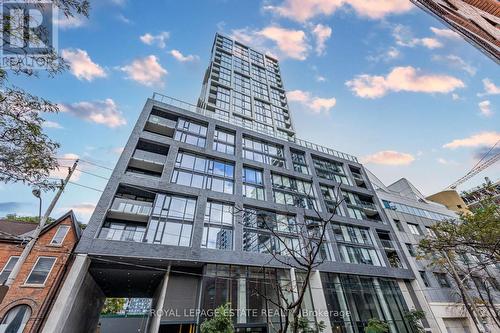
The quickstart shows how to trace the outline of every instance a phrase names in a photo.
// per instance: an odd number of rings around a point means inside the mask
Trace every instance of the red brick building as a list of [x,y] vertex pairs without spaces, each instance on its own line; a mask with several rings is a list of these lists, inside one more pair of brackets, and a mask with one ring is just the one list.
[[[35,332],[39,331],[63,281],[65,275],[71,264],[71,255],[80,237],[81,230],[72,211],[70,211],[44,228],[15,281],[8,291],[0,305],[0,333],[9,328],[8,332],[22,333]],[[21,222],[0,220],[0,284],[4,284],[23,250],[24,246],[29,240],[30,233],[36,228],[36,224]]]

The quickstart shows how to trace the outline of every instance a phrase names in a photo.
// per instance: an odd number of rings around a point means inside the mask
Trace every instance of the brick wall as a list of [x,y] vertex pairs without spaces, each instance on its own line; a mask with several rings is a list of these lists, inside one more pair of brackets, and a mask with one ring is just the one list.
[[[77,237],[72,220],[72,215],[69,215],[56,225],[43,233],[38,240],[23,266],[19,274],[0,305],[0,318],[3,318],[9,310],[18,305],[25,304],[30,306],[31,310],[31,316],[23,332],[36,332],[43,320],[48,308],[56,295],[59,284],[65,273],[67,264],[70,262],[71,254],[77,241]],[[44,285],[30,286],[24,285],[38,258],[42,256],[55,257],[56,259],[52,269],[47,278]],[[19,256],[22,251],[20,244],[4,242],[0,241],[0,269],[2,269],[8,261],[11,256]],[[71,226],[61,246],[49,245],[60,225],[64,225]]]

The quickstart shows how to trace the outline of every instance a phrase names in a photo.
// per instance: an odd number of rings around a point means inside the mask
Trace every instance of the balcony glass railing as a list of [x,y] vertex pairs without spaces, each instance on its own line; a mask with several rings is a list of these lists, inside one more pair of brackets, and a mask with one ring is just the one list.
[[150,115],[148,121],[154,124],[167,127],[175,128],[175,122],[172,121],[168,119],[165,119],[165,118],[153,115]]
[[124,241],[135,242],[143,242],[145,233],[145,231],[122,230],[118,229],[109,228],[103,227],[100,234],[99,238],[103,239],[112,240]]
[[150,216],[152,208],[152,203],[122,198],[115,198],[111,207],[111,211],[122,213],[131,214]]
[[201,114],[208,117],[216,119],[242,127],[259,133],[263,133],[269,136],[295,143],[300,146],[311,149],[333,156],[354,162],[359,162],[355,156],[341,152],[336,150],[303,140],[296,138],[290,138],[292,137],[285,138],[277,132],[270,130],[266,130],[265,128],[257,127],[255,122],[244,122],[239,118],[218,114],[192,104],[167,96],[158,93],[154,93],[152,99],[159,102],[183,109],[195,113]]
[[392,240],[380,239],[381,243],[384,248],[395,249],[394,244]]
[[139,160],[163,165],[166,161],[166,156],[164,155],[159,154],[146,151],[142,150],[136,149],[133,155],[133,158]]

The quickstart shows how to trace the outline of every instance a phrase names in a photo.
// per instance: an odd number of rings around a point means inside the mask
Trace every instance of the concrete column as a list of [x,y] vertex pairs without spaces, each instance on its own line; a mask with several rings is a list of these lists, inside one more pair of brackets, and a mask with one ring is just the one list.
[[163,314],[163,310],[166,294],[168,283],[170,273],[171,265],[169,264],[167,271],[162,281],[158,295],[156,304],[154,309],[157,311],[156,315],[152,316],[148,332],[151,333],[156,333],[159,331],[161,320]]
[[63,329],[69,316],[79,290],[86,276],[90,264],[90,260],[86,254],[78,254],[75,259],[63,285],[48,316],[45,324],[41,332],[44,333],[64,333]]
[[317,314],[316,318],[317,322],[323,321],[326,326],[325,333],[332,333],[331,322],[330,323],[329,313],[321,280],[320,272],[317,270],[311,274],[310,281],[310,287],[314,310]]
[[246,292],[246,278],[241,276],[238,280],[238,309],[238,314],[237,323],[245,323],[247,322],[246,313],[246,299],[247,301]]

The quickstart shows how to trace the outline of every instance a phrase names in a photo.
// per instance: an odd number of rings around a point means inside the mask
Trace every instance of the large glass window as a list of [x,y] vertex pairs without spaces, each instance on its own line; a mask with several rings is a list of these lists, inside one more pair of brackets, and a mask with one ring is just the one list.
[[106,221],[101,229],[100,233],[98,238],[102,239],[123,241],[142,242],[144,238],[146,227],[144,224],[140,224],[128,222],[116,221]]
[[181,118],[178,121],[174,138],[177,141],[184,142],[193,145],[201,147],[205,147],[206,139],[207,127]]
[[248,75],[250,74],[250,71],[249,62],[240,58],[236,57],[234,59],[234,70],[242,73]]
[[252,84],[253,94],[254,96],[262,99],[267,100],[269,99],[269,96],[267,84],[263,83],[258,81],[252,80]]
[[236,91],[233,91],[233,111],[244,115],[250,117],[252,116],[251,104],[251,100],[250,96],[246,95],[244,95]]
[[280,167],[284,167],[285,164],[284,159],[283,147],[269,143],[248,137],[243,137],[243,157],[251,160],[263,163]]
[[0,274],[0,285],[3,285],[8,278],[13,269],[19,258],[18,256],[11,256],[4,267],[3,268],[1,273]]
[[266,73],[265,69],[259,67],[254,65],[252,65],[252,79],[261,82],[266,83]]
[[56,257],[38,257],[38,258],[29,275],[25,283],[29,285],[44,285],[49,275],[56,260]]
[[234,164],[212,159],[202,156],[183,152],[179,152],[176,161],[174,171],[172,175],[172,183],[198,188],[202,188],[224,193],[233,194],[234,182]]
[[309,175],[309,171],[306,160],[304,152],[294,151],[292,149],[291,154],[293,165],[294,170],[301,173]]
[[273,254],[288,255],[291,253],[300,251],[300,245],[298,235],[297,237],[298,230],[294,216],[275,213],[270,211],[261,210],[245,207],[243,220],[244,224],[243,243],[243,250],[250,252],[269,253]]
[[235,147],[235,137],[234,133],[216,128],[214,134],[213,150],[231,155],[234,155]]
[[[308,234],[308,241],[313,248],[311,249],[314,251],[320,246],[320,251],[319,249],[318,256],[318,260],[333,260],[333,253],[332,251],[328,233],[328,229],[324,230],[323,228],[328,228],[329,224],[322,221],[310,218],[306,218],[305,221]],[[321,246],[320,245],[321,237],[324,231],[323,240]]]
[[326,301],[330,316],[331,325],[334,332],[364,332],[367,321],[372,318],[376,318],[387,322],[389,326],[389,332],[394,333],[409,333],[413,331],[405,320],[404,315],[408,310],[400,289],[395,280],[359,276],[328,273],[321,273],[321,278]]
[[246,197],[255,199],[260,200],[265,200],[265,196],[263,174],[262,172],[263,171],[247,167],[243,167],[243,196]]
[[252,62],[256,63],[261,66],[264,67],[264,63],[263,56],[262,54],[255,51],[251,49],[250,50],[250,57],[252,61]]
[[373,241],[370,235],[369,229],[355,226],[351,225],[344,225],[334,224],[332,225],[336,240],[339,242],[346,242],[358,244],[369,245],[373,245]]
[[345,245],[343,244],[339,244],[339,248],[341,259],[344,262],[356,264],[364,264],[378,266],[382,266],[375,249]]
[[346,175],[342,163],[334,161],[326,160],[313,157],[313,161],[316,172],[318,177],[336,181],[336,182],[350,185],[349,179]]
[[191,237],[196,203],[195,199],[162,194],[158,194],[155,203],[152,216],[149,224],[147,228],[146,241],[149,243],[180,246],[190,246],[191,242]]
[[340,204],[342,200],[341,193],[336,189],[330,186],[320,185],[320,187],[324,202],[327,209],[329,213],[334,213],[341,216],[345,216],[344,207]]
[[452,219],[456,217],[438,213],[402,204],[385,200],[382,200],[385,208],[388,209],[398,211],[405,213],[422,217],[432,219],[439,221]]
[[249,58],[248,57],[248,48],[247,48],[244,46],[237,43],[235,43],[234,46],[233,55],[240,58],[245,59]]
[[201,247],[205,248],[225,250],[233,250],[233,229],[234,209],[233,205],[208,200],[206,208],[204,222],[204,228]]
[[251,94],[251,90],[250,79],[244,76],[237,73],[234,73],[233,85],[233,89],[241,93],[246,95],[250,95]]
[[2,332],[15,333],[22,333],[27,323],[31,316],[31,308],[27,305],[23,304],[14,307],[8,311],[2,320],[0,327],[2,330]]
[[255,106],[255,119],[260,122],[270,125],[272,125],[272,119],[270,105],[266,103],[256,100],[254,104]]
[[227,86],[230,86],[231,84],[231,70],[228,68],[220,67],[219,70],[219,75],[218,82],[223,84]]
[[303,208],[320,210],[315,198],[315,193],[311,182],[304,181],[299,179],[289,177],[273,173],[272,176],[274,200],[277,203],[298,206]]
[[373,202],[373,198],[366,196],[362,196],[358,194],[346,191],[342,191],[344,199],[347,206],[347,210],[350,217],[355,219],[364,220],[368,220],[376,222],[381,222],[381,219],[375,204]]
[[221,86],[217,86],[216,89],[216,103],[215,103],[218,108],[225,110],[229,110],[230,102],[230,90]]
[[417,224],[413,224],[409,223],[407,224],[410,231],[410,233],[411,233],[415,235],[420,235],[422,234],[420,228]]

